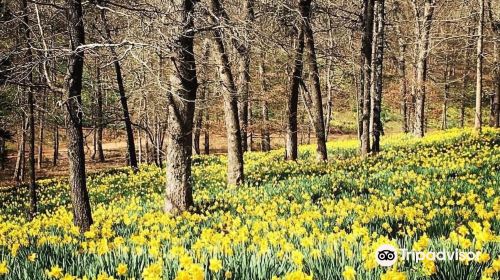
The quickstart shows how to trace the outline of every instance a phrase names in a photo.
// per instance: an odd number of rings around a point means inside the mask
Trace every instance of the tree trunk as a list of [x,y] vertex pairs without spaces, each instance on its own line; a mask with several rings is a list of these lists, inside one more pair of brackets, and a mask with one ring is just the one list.
[[28,123],[23,113],[21,124],[21,128],[18,134],[18,149],[16,162],[14,172],[14,181],[17,183],[24,181],[25,167],[25,154],[26,132],[27,128],[28,130],[27,123]]
[[[116,74],[116,79],[118,86],[120,98],[126,131],[127,138],[128,158],[129,164],[135,172],[138,168],[135,146],[133,131],[127,101],[121,68],[121,66],[117,52],[113,46],[109,46],[110,51],[112,55],[113,62]],[[105,38],[108,44],[112,44],[113,42],[109,26],[106,18],[105,9],[101,9],[101,13],[100,14],[104,29]]]
[[83,15],[81,0],[67,0],[67,16],[71,47],[72,52],[69,56],[68,65],[68,73],[65,79],[65,89],[68,93],[68,97],[65,104],[66,110],[66,116],[68,143],[69,175],[69,182],[71,190],[71,196],[74,219],[74,224],[79,227],[81,232],[89,231],[92,221],[90,203],[86,183],[85,157],[84,148],[84,139],[82,127],[82,101],[81,97],[83,69],[84,63],[84,49],[79,47],[85,44],[85,39]]
[[376,0],[376,22],[377,22],[374,36],[376,43],[376,54],[374,58],[374,64],[375,68],[373,70],[375,74],[374,86],[373,107],[373,136],[372,151],[377,154],[380,150],[380,137],[383,133],[383,127],[381,119],[381,110],[383,83],[383,70],[384,48],[384,43],[385,13],[385,0]]
[[[207,107],[204,111],[204,154],[206,155],[210,154],[210,113],[207,106]],[[208,102],[210,91],[207,91],[205,97]],[[205,105],[207,105],[207,101],[206,103],[205,101]]]
[[362,90],[360,96],[360,104],[362,104],[361,121],[360,131],[361,137],[361,156],[366,157],[370,152],[370,124],[371,102],[370,90],[371,86],[371,76],[372,48],[374,16],[374,0],[364,0],[363,11],[363,23],[362,46],[362,69],[361,78]]
[[[33,75],[31,70],[25,80],[28,85],[26,88],[28,108],[28,134],[29,154],[28,158],[29,172],[29,196],[30,200],[29,213],[29,220],[33,219],[36,214],[37,210],[36,178],[35,163],[35,118],[34,109],[35,103],[32,85],[33,83]],[[26,59],[28,64],[31,64],[33,60],[31,46],[31,32],[29,26],[29,14],[27,0],[23,0],[22,3],[23,18],[22,30],[21,30],[24,34],[24,41],[26,48]]]
[[483,37],[484,15],[485,10],[484,7],[484,0],[479,0],[480,7],[479,14],[477,40],[477,53],[476,76],[476,89],[475,112],[475,130],[481,133],[482,127],[482,120],[481,103],[483,87]]
[[[288,121],[286,139],[286,160],[297,160],[298,154],[297,131],[298,133],[297,118],[299,93],[299,89],[302,78],[303,66],[303,56],[305,43],[304,36],[304,28],[300,27],[298,31],[298,37],[295,42],[294,59],[294,67],[292,73],[290,88],[290,93],[288,97],[288,103],[287,117]],[[306,17],[304,16],[301,9],[301,14],[302,18]]]
[[103,134],[104,126],[103,107],[102,84],[100,67],[101,66],[97,65],[97,71],[96,75],[97,81],[97,88],[96,97],[97,101],[96,112],[97,121],[96,132],[96,150],[97,158],[99,162],[104,162],[105,158],[103,150]]
[[493,99],[490,116],[490,126],[496,127],[496,128],[500,127],[500,18],[494,18],[492,12],[491,1],[488,1],[489,7],[489,18],[490,22],[493,32],[494,36],[493,40],[494,50],[494,69],[493,73],[494,81],[494,92]]
[[[226,52],[224,29],[222,27],[214,28],[214,39],[218,53],[218,61],[224,101],[225,120],[227,133],[228,147],[228,184],[237,185],[242,184],[244,179],[243,168],[243,156],[241,132],[239,123],[238,112],[237,93],[228,56]],[[220,21],[227,21],[227,16],[219,0],[211,0],[211,6],[215,16],[214,21],[220,24]]]
[[53,151],[52,164],[53,166],[57,166],[58,162],[59,152],[59,128],[57,123],[55,123],[53,129]]
[[175,5],[181,10],[178,14],[179,19],[182,24],[179,28],[179,36],[175,45],[176,47],[171,58],[175,71],[170,80],[175,95],[169,93],[167,98],[169,106],[168,116],[167,151],[167,183],[164,209],[167,212],[178,214],[189,209],[193,204],[191,170],[192,144],[192,133],[196,94],[198,84],[197,79],[196,68],[193,45],[194,31],[193,14],[195,1],[191,0],[176,0]]
[[[195,114],[194,121],[193,144],[194,151],[197,155],[201,155],[200,144],[200,140],[201,134],[203,127],[203,116],[204,111],[208,110],[206,103],[206,97],[209,86],[208,83],[208,70],[206,65],[200,72],[200,76],[204,79],[199,82],[202,86],[201,90],[199,90],[199,97],[197,97],[197,101]],[[210,58],[210,41],[206,38],[203,43],[203,55],[202,59],[207,65]]]
[[444,89],[444,93],[442,109],[442,116],[441,129],[443,130],[447,129],[448,125],[448,120],[447,116],[448,110],[448,103],[450,87],[450,81],[449,83],[451,71],[449,64],[448,56],[446,56],[445,60],[444,84],[445,82]]
[[265,152],[270,151],[271,147],[270,143],[269,120],[269,116],[268,103],[265,98],[265,94],[267,93],[268,89],[266,71],[264,61],[264,56],[260,63],[259,68],[259,73],[261,84],[261,97],[264,99],[261,101],[262,107],[262,118],[261,141],[261,150]]
[[45,130],[45,116],[46,98],[45,91],[43,97],[42,95],[42,100],[41,109],[39,112],[39,124],[38,145],[38,149],[37,164],[37,168],[40,169],[42,168],[43,158],[43,142]]
[[312,76],[313,87],[313,94],[312,99],[314,123],[317,145],[317,159],[320,161],[327,161],[327,155],[324,119],[322,99],[321,87],[317,62],[313,33],[310,20],[311,12],[311,0],[301,0],[300,4],[301,8],[301,14],[306,16],[304,18],[305,43],[308,51],[309,65]]
[[414,130],[414,134],[419,137],[423,137],[425,133],[425,105],[426,91],[427,69],[428,56],[429,52],[430,32],[434,10],[436,4],[436,0],[426,0],[424,6],[424,13],[422,19],[420,16],[420,12],[414,1],[415,14],[417,22],[416,25],[416,35],[418,39],[417,60],[415,78],[415,109]]
[[249,41],[243,41],[243,39],[233,39],[233,43],[239,55],[239,85],[238,89],[239,105],[239,121],[241,130],[242,146],[243,152],[251,149],[250,138],[248,129],[249,123],[249,104],[250,106],[249,97],[250,73],[250,56],[251,46],[249,40],[251,40],[249,30],[251,30],[254,19],[254,0],[245,0],[245,20],[243,32],[244,33],[242,37]]

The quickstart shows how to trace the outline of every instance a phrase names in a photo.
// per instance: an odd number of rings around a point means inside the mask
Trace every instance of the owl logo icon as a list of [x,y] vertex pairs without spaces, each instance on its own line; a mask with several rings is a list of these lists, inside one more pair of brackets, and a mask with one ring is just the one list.
[[392,266],[397,260],[397,251],[394,247],[390,245],[384,244],[377,248],[376,252],[375,253],[375,258],[377,262],[380,266],[387,267]]

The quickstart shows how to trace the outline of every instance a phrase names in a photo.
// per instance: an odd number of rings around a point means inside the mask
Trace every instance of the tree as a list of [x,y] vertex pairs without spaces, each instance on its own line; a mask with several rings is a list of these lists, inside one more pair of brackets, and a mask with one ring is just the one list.
[[494,47],[493,46],[494,58],[494,72],[493,70],[494,78],[494,92],[492,106],[490,116],[490,126],[500,127],[500,13],[498,13],[498,8],[496,11],[494,10],[490,0],[488,3],[489,18],[492,30],[494,35],[493,41]]
[[373,89],[372,104],[372,117],[373,121],[371,122],[372,126],[373,140],[371,150],[375,153],[380,152],[380,136],[383,132],[383,128],[381,118],[382,99],[383,81],[383,70],[384,50],[385,38],[384,40],[385,16],[385,0],[376,0],[375,5],[375,9],[374,32],[373,36],[375,52],[375,57],[371,58],[374,60],[374,69],[371,70],[374,71]]
[[[304,38],[305,36],[304,27],[305,17],[306,19],[305,9],[301,8],[300,11],[301,17],[297,29],[297,39],[295,40],[294,59],[294,63],[291,80],[290,91],[287,104],[288,104],[287,116],[288,122],[287,126],[286,145],[286,160],[296,160],[298,155],[297,125],[298,101],[300,84],[302,79],[303,65],[303,57],[305,42]],[[303,5],[306,3],[301,0],[298,5]]]
[[134,137],[130,115],[128,107],[127,99],[122,73],[121,66],[118,55],[113,44],[111,33],[106,17],[105,8],[101,8],[100,16],[102,21],[104,32],[105,41],[109,44],[109,49],[112,55],[113,63],[115,70],[116,76],[116,80],[120,97],[120,101],[122,109],[123,114],[123,118],[125,125],[126,130],[127,140],[128,161],[130,166],[136,171],[138,168],[136,152],[135,147]]
[[423,13],[417,0],[412,0],[415,18],[415,35],[417,39],[416,46],[416,59],[414,75],[415,75],[414,79],[415,83],[414,87],[415,91],[415,101],[414,134],[419,137],[423,137],[425,132],[425,102],[426,94],[427,68],[429,50],[430,40],[430,33],[436,1],[437,0],[425,0],[423,7]]
[[86,185],[86,175],[84,145],[84,139],[82,127],[83,116],[82,113],[82,81],[84,61],[84,52],[85,36],[82,4],[80,0],[66,0],[67,14],[67,25],[71,52],[68,58],[68,70],[65,79],[65,87],[64,89],[67,93],[67,99],[65,103],[66,111],[66,128],[68,139],[69,180],[74,219],[74,224],[79,227],[81,232],[89,231],[91,223],[93,223],[88,192]]
[[211,8],[213,13],[212,20],[216,26],[213,30],[213,37],[218,55],[219,72],[221,80],[221,84],[224,101],[225,121],[227,133],[228,151],[228,184],[238,185],[242,183],[244,179],[243,168],[243,160],[242,139],[238,115],[237,92],[228,55],[226,51],[227,47],[224,41],[225,35],[224,25],[228,24],[228,17],[219,0],[211,0]]
[[173,89],[167,95],[169,109],[168,116],[169,123],[167,138],[168,143],[167,148],[167,182],[164,208],[166,212],[177,214],[187,210],[193,205],[191,174],[192,140],[192,133],[195,105],[196,93],[198,85],[197,78],[193,44],[194,36],[194,11],[195,1],[191,0],[176,0],[175,5],[179,10],[178,16],[177,20],[179,24],[178,31],[179,33],[176,39],[174,52],[171,60],[174,70],[174,74],[169,78]]
[[371,65],[372,59],[372,49],[374,13],[374,0],[364,0],[363,5],[363,21],[362,44],[362,65],[361,80],[360,104],[362,104],[361,109],[361,123],[360,127],[361,143],[361,156],[366,157],[370,152],[370,122],[371,102],[370,89],[372,81],[371,80],[372,74],[371,76],[372,69]]
[[481,105],[483,86],[483,37],[484,17],[485,9],[484,4],[484,0],[479,0],[479,13],[477,37],[477,52],[476,75],[476,80],[475,119],[475,130],[481,133],[482,127],[482,118]]
[[[27,87],[26,87],[28,111],[28,122],[27,124],[29,129],[28,134],[29,154],[28,158],[29,172],[29,195],[30,199],[29,218],[33,219],[37,211],[36,175],[35,166],[35,125],[34,108],[35,104],[33,90],[31,86],[33,83],[33,74],[30,70],[26,80]],[[31,43],[31,34],[29,22],[29,14],[27,0],[22,0],[22,9],[23,17],[22,30],[24,34],[24,38],[26,47],[26,59],[28,64],[32,64],[33,60]]]

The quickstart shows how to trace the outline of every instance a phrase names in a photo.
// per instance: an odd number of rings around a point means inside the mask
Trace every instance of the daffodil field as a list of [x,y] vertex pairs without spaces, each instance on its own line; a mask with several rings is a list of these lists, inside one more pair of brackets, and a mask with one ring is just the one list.
[[[195,156],[193,173],[195,209],[176,218],[162,212],[165,175],[158,167],[144,165],[135,175],[131,170],[122,169],[89,176],[88,181],[94,220],[91,230],[82,235],[72,222],[68,186],[65,180],[45,180],[39,182],[39,189],[41,214],[30,222],[25,219],[28,199],[27,190],[21,189],[0,195],[0,279],[268,279],[500,279],[500,198],[500,130],[485,129],[480,136],[469,130],[452,130],[430,133],[423,140],[404,135],[384,137],[381,154],[363,160],[357,155],[358,140],[335,141],[328,144],[330,162],[316,164],[313,145],[301,147],[299,162],[283,161],[283,149],[266,153],[252,152],[245,155],[246,184],[240,187],[226,186],[225,156]],[[477,260],[411,262],[401,259],[391,268],[380,267],[375,260],[374,251],[381,243],[419,251],[461,250],[482,252]]]

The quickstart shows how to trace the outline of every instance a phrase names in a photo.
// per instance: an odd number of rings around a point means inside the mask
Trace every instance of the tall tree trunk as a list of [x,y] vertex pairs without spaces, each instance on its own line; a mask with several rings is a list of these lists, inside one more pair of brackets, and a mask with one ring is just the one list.
[[[225,33],[222,27],[214,28],[214,39],[218,55],[218,61],[224,101],[225,120],[227,133],[228,147],[228,184],[237,185],[242,184],[244,179],[243,168],[243,156],[241,132],[239,123],[238,112],[237,93],[231,68],[224,41]],[[220,25],[221,21],[228,21],[226,13],[218,0],[211,0],[211,6],[215,16],[213,20]]]
[[[301,26],[298,31],[298,36],[295,41],[294,60],[294,65],[291,78],[290,91],[287,104],[288,104],[287,117],[288,121],[287,125],[286,144],[286,160],[297,160],[298,154],[298,142],[297,135],[298,129],[297,122],[299,91],[302,78],[303,66],[303,56],[305,44],[304,35],[304,28]],[[302,10],[301,8],[302,24],[306,15],[302,14]]]
[[423,17],[420,16],[421,13],[415,1],[413,1],[416,19],[416,34],[418,41],[415,84],[415,109],[414,130],[414,134],[419,137],[423,137],[425,133],[425,105],[426,91],[427,69],[430,39],[430,32],[436,1],[437,0],[425,0]]
[[59,128],[57,122],[57,120],[54,124],[53,131],[53,151],[52,164],[53,166],[57,166],[58,162],[59,152]]
[[[36,176],[35,165],[35,118],[34,109],[35,103],[32,85],[33,79],[32,71],[30,70],[26,81],[28,85],[26,89],[27,93],[28,113],[28,126],[29,130],[28,132],[29,154],[28,160],[29,170],[29,195],[30,199],[29,216],[29,220],[33,219],[36,214],[37,210]],[[29,14],[27,0],[23,0],[22,3],[23,18],[22,31],[25,37],[24,37],[26,48],[26,55],[27,63],[31,64],[33,60],[31,46],[31,34],[29,22]]]
[[209,72],[207,68],[208,62],[210,58],[210,41],[206,38],[203,43],[203,50],[202,61],[207,64],[201,70],[199,76],[203,79],[199,82],[202,86],[201,90],[198,91],[199,95],[196,102],[196,108],[194,120],[193,145],[194,151],[197,155],[201,155],[200,144],[200,138],[203,127],[203,113],[208,109],[206,106],[206,97],[209,86],[208,83],[208,74]]
[[248,129],[249,123],[249,104],[250,68],[250,59],[251,46],[249,41],[251,40],[250,33],[255,16],[254,15],[254,0],[245,0],[245,20],[243,32],[243,39],[233,39],[233,43],[239,55],[239,85],[238,89],[239,105],[239,121],[241,130],[242,148],[244,152],[252,148],[249,144],[250,137]]
[[313,32],[310,21],[311,13],[311,0],[301,0],[300,2],[301,14],[306,16],[304,19],[305,43],[308,53],[309,67],[312,75],[313,91],[312,99],[314,123],[314,127],[316,136],[317,148],[317,159],[320,161],[327,161],[327,154],[325,132],[325,127],[323,109],[321,87],[317,62]]
[[380,150],[380,137],[383,133],[383,127],[381,119],[381,109],[383,85],[383,71],[384,49],[384,43],[385,13],[385,0],[377,0],[376,3],[376,25],[377,29],[375,31],[374,36],[376,43],[376,54],[374,58],[374,66],[375,80],[373,81],[374,85],[373,108],[373,136],[372,151],[377,154]]
[[[121,70],[121,66],[118,55],[114,47],[110,45],[109,48],[112,55],[113,62],[116,74],[116,81],[117,81],[120,98],[126,131],[127,138],[127,142],[128,160],[130,166],[136,171],[138,168],[136,152],[135,147],[134,136],[130,117],[125,89]],[[103,7],[100,14],[104,29],[105,39],[108,44],[112,44],[113,42],[110,29],[106,17],[105,10]]]
[[195,0],[176,0],[175,4],[180,10],[178,15],[181,25],[179,28],[179,35],[174,53],[171,59],[175,73],[170,77],[172,88],[176,95],[169,93],[168,98],[169,109],[168,116],[167,157],[166,161],[167,167],[167,181],[165,203],[165,211],[171,213],[178,214],[189,209],[193,204],[191,170],[192,144],[192,131],[195,106],[196,93],[198,85],[193,45],[194,35],[194,30],[193,16]]
[[17,183],[24,181],[25,167],[25,157],[26,135],[26,131],[28,128],[27,126],[28,122],[23,113],[21,123],[21,128],[18,134],[18,148],[15,167],[14,172],[13,180]]
[[[204,154],[206,155],[210,154],[210,113],[208,109],[207,103],[206,101],[205,104],[207,107],[204,111]],[[207,102],[209,100],[210,91],[207,91],[205,97]]]
[[450,81],[449,83],[451,71],[448,56],[445,57],[445,58],[445,62],[444,83],[444,93],[442,109],[442,116],[441,129],[443,130],[447,129],[448,125],[448,120],[447,116],[448,112],[448,103],[450,87]]
[[266,71],[264,62],[264,58],[263,56],[259,66],[259,73],[261,84],[261,97],[264,99],[261,101],[262,111],[262,118],[261,141],[261,150],[267,152],[265,151],[270,151],[271,147],[270,143],[269,120],[269,116],[268,103],[265,97],[266,92],[267,94],[268,89]]
[[79,227],[81,232],[89,231],[92,222],[92,218],[89,197],[86,185],[85,154],[84,151],[84,139],[82,125],[82,100],[81,96],[84,59],[84,49],[80,47],[85,44],[85,37],[83,15],[81,0],[66,0],[67,11],[68,29],[70,35],[71,52],[68,62],[68,73],[65,79],[65,89],[69,95],[65,104],[66,110],[66,116],[68,143],[69,175],[69,180],[74,220],[74,224]]
[[492,105],[490,117],[490,126],[496,127],[500,127],[500,18],[494,18],[491,5],[491,1],[488,1],[489,7],[489,18],[490,22],[494,35],[493,41],[494,47],[494,83],[494,92]]
[[360,104],[362,104],[361,123],[360,129],[361,139],[361,156],[366,157],[370,152],[370,123],[371,101],[370,91],[371,83],[371,76],[372,48],[374,16],[374,0],[364,0],[363,11],[363,23],[362,46],[362,68],[361,79],[362,88],[360,96]]
[[477,53],[476,76],[476,95],[475,104],[475,130],[481,133],[482,127],[482,118],[481,105],[483,86],[483,38],[484,16],[485,11],[484,6],[484,0],[479,0],[479,14],[477,40]]
[[396,7],[395,12],[398,17],[398,21],[395,25],[395,30],[398,41],[397,67],[398,73],[398,77],[400,81],[399,91],[401,100],[400,105],[401,114],[402,118],[402,129],[404,133],[408,133],[410,131],[409,126],[409,114],[408,105],[409,101],[407,72],[406,67],[406,54],[407,44],[403,36],[401,29],[401,23],[402,19],[401,14],[402,13],[399,2]]
[[44,91],[42,98],[41,110],[39,112],[39,124],[38,145],[37,167],[39,169],[43,168],[42,167],[43,159],[43,144],[45,129],[45,110],[47,101],[47,97]]
[[96,75],[97,81],[97,88],[96,97],[97,101],[96,112],[97,121],[96,132],[96,150],[97,158],[99,162],[104,162],[105,158],[103,150],[103,134],[104,126],[103,105],[102,84],[100,67],[101,66],[97,65]]

